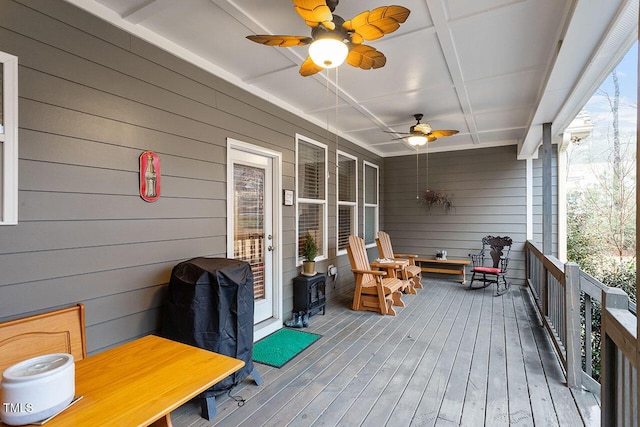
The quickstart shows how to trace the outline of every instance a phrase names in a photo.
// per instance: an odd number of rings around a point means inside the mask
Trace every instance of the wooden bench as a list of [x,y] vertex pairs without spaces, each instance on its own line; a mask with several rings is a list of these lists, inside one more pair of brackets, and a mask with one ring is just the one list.
[[437,273],[447,274],[462,275],[462,284],[466,284],[466,272],[465,270],[466,266],[470,264],[470,260],[448,259],[444,260],[431,257],[418,257],[414,259],[418,265],[420,265],[422,272]]
[[76,362],[87,357],[86,347],[84,313],[84,307],[82,303],[75,306],[0,323],[0,372],[18,362],[34,357],[51,353],[68,353],[73,355]]

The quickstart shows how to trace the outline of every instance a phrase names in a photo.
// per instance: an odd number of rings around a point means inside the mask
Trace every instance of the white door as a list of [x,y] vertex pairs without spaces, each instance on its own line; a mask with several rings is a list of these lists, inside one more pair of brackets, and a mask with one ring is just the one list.
[[278,231],[280,180],[278,176],[279,159],[274,154],[266,150],[236,141],[230,140],[228,147],[228,257],[247,261],[251,266],[254,278],[254,325],[269,324],[281,318],[279,311],[281,294],[277,286],[279,274],[279,235]]

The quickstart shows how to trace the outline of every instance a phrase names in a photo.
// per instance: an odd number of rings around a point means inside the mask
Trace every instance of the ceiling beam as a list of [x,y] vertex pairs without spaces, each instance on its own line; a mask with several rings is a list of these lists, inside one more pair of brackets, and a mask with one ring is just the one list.
[[478,128],[474,117],[470,99],[466,87],[462,72],[462,68],[459,60],[448,21],[446,12],[444,8],[444,2],[440,0],[427,0],[426,2],[435,27],[436,32],[443,54],[445,60],[456,91],[460,106],[463,112],[473,143],[478,145],[481,141],[478,132]]
[[132,24],[138,24],[148,19],[163,10],[175,4],[175,1],[171,0],[151,0],[141,6],[132,9],[126,12],[121,17]]

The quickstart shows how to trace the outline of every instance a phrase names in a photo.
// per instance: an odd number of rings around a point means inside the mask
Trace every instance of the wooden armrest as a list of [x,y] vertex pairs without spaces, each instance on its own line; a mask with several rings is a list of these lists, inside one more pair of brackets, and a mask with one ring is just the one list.
[[419,255],[411,254],[394,254],[396,258],[400,257],[401,258],[417,258],[418,256]]
[[383,271],[366,270],[356,269],[352,269],[352,272],[360,274],[369,274],[383,276],[387,275],[387,272]]

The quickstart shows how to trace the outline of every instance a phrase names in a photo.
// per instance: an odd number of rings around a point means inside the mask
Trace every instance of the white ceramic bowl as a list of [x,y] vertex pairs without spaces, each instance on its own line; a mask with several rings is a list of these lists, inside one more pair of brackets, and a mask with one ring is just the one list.
[[29,424],[47,418],[65,408],[73,399],[75,392],[75,368],[73,356],[65,353],[58,353],[35,357],[18,363],[6,369],[2,375],[2,392],[0,412],[0,417],[5,424],[12,425],[20,425]]

